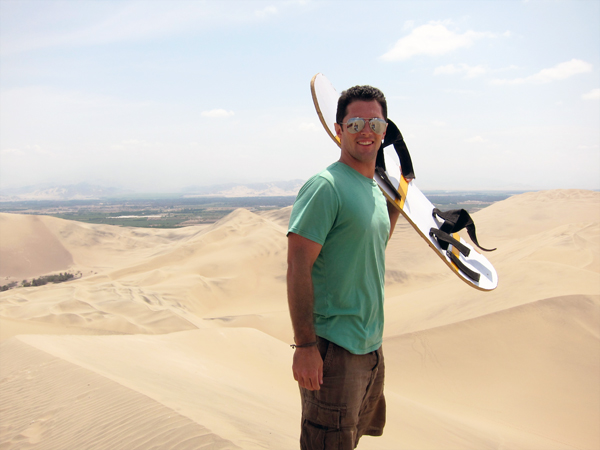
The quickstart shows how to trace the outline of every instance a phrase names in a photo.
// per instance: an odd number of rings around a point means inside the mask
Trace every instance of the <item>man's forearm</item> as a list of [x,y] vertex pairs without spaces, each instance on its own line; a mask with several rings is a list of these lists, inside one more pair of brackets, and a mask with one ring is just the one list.
[[[312,268],[322,248],[320,244],[293,233],[288,233],[288,262],[287,281],[288,301],[294,333],[294,338],[296,345],[310,344],[316,341],[313,318],[314,294],[312,278]],[[323,364],[321,356],[316,346],[310,346],[295,349],[292,367],[294,378],[298,382],[300,387],[311,390],[319,390],[323,380]]]
[[300,345],[316,341],[316,336],[314,328],[313,310],[314,300],[312,279],[310,271],[304,270],[292,266],[288,267],[287,280],[287,286],[288,302],[294,334],[295,343]]
[[[294,338],[295,344],[300,346],[314,343],[317,339],[314,328],[313,315],[314,296],[311,272],[311,268],[302,264],[296,265],[292,263],[288,267],[287,281],[288,291],[288,300],[291,318],[294,331]],[[323,382],[323,362],[317,346],[312,346],[297,348],[294,353],[292,368],[294,379],[298,382],[300,387],[310,390],[319,390]]]

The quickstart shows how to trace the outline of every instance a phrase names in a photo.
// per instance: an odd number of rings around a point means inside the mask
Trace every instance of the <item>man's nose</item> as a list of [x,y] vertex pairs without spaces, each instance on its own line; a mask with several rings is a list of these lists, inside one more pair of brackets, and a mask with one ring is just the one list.
[[365,119],[365,124],[361,131],[361,134],[369,135],[370,134],[374,134],[373,130],[371,128],[370,122],[366,120]]

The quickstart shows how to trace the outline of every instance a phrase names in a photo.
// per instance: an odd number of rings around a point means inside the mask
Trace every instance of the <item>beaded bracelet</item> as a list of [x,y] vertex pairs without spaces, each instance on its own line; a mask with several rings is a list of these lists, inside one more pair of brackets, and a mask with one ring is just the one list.
[[299,345],[293,344],[290,345],[291,348],[305,348],[314,346],[318,345],[316,341],[308,343]]

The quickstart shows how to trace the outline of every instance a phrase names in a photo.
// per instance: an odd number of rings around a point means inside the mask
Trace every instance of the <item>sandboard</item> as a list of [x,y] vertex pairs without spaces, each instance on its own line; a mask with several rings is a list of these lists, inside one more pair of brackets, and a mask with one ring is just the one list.
[[[385,162],[385,172],[376,172],[374,178],[387,200],[396,207],[429,246],[452,271],[463,281],[474,288],[484,291],[489,291],[495,289],[498,283],[498,276],[495,269],[485,256],[478,252],[457,233],[450,233],[450,241],[441,242],[448,247],[444,250],[440,244],[441,235],[440,228],[444,228],[445,222],[439,215],[434,214],[435,207],[419,189],[416,185],[414,179],[408,180],[402,175],[399,156],[393,146],[389,146],[382,149]],[[311,79],[311,91],[314,104],[321,122],[329,136],[340,146],[340,141],[335,132],[335,117],[339,95],[333,86],[323,74],[318,73]]]

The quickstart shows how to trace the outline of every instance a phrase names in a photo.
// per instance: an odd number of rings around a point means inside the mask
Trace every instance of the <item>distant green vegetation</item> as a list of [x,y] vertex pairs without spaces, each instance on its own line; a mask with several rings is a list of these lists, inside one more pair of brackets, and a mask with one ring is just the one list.
[[[246,197],[242,198],[208,197],[165,197],[149,198],[140,196],[136,198],[118,198],[97,200],[47,201],[0,202],[0,212],[7,212],[25,214],[40,214],[49,215],[63,219],[88,223],[147,228],[174,228],[193,225],[214,223],[238,208],[245,208],[251,211],[261,211],[279,209],[293,204],[295,197],[291,196],[277,197]],[[425,191],[425,194],[435,206],[443,210],[458,209],[465,209],[471,213],[521,192],[509,191]]]
[[438,208],[442,210],[464,209],[471,213],[478,211],[496,202],[504,200],[512,196],[523,192],[507,191],[459,191],[455,192],[439,191],[425,191],[424,193],[431,202]]
[[14,287],[16,287],[18,283],[15,281],[12,282],[5,285],[0,286],[0,292],[6,291],[13,288]]
[[292,205],[295,197],[289,196],[277,197],[219,198],[211,197],[148,198],[63,201],[34,201],[4,202],[0,203],[0,212],[7,212],[25,214],[44,214],[64,219],[88,223],[133,227],[154,228],[173,228],[192,225],[215,223],[238,208],[245,208],[251,211],[260,211],[278,209]]
[[[204,224],[208,224],[216,222],[231,213],[233,210],[244,206],[222,206],[220,207],[198,208],[188,208],[174,207],[169,209],[159,210],[144,210],[109,212],[95,212],[83,210],[73,213],[51,214],[55,217],[89,223],[115,225],[120,226],[150,228],[173,228],[190,225]],[[254,210],[271,209],[273,208],[252,208]]]
[[31,281],[23,280],[22,285],[23,287],[40,286],[50,283],[59,283],[67,281],[73,279],[74,275],[70,273],[59,273],[61,274],[42,276]]
[[177,227],[187,220],[191,219],[194,216],[172,215],[164,215],[159,218],[147,217],[147,215],[139,215],[136,217],[121,217],[124,216],[134,216],[134,214],[127,212],[121,212],[116,215],[112,213],[93,212],[84,211],[75,213],[50,214],[53,216],[67,220],[98,224],[103,224],[132,227],[143,227],[172,228]]
[[[64,273],[55,274],[51,275],[41,276],[30,281],[26,280],[22,280],[21,287],[25,287],[40,286],[45,285],[49,283],[60,283],[71,280],[75,278],[75,274],[66,272]],[[17,287],[18,283],[15,281],[7,284],[0,287],[0,291],[6,291],[13,288]]]

